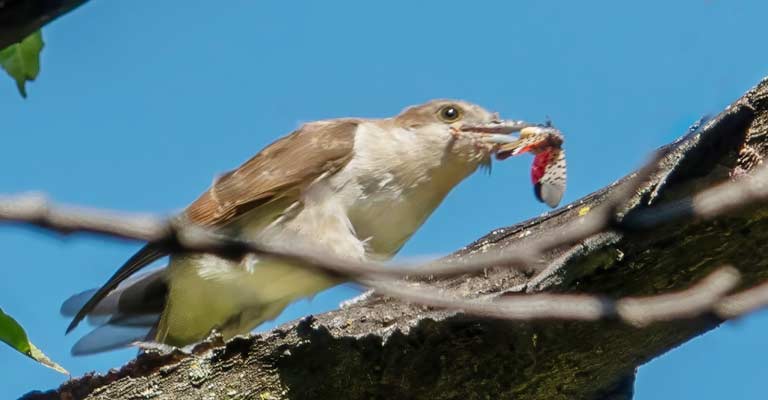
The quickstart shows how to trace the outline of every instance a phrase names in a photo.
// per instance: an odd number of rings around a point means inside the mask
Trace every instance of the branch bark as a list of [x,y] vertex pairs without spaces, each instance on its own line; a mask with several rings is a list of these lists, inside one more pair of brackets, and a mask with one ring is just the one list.
[[[70,398],[262,398],[317,399],[403,398],[630,399],[636,367],[702,333],[717,327],[723,321],[714,313],[652,324],[640,329],[611,319],[597,322],[569,321],[518,322],[476,318],[459,313],[410,305],[385,297],[373,296],[338,310],[290,323],[264,334],[234,339],[224,345],[214,340],[198,345],[191,353],[145,354],[116,371],[103,375],[90,375],[68,382],[55,391],[28,394],[27,399]],[[768,279],[768,206],[756,205],[708,221],[686,217],[681,204],[706,213],[711,203],[686,203],[696,193],[754,168],[768,151],[768,80],[763,81],[715,118],[664,148],[649,181],[636,190],[623,213],[628,221],[647,220],[649,206],[664,206],[677,218],[674,223],[663,223],[669,219],[654,220],[653,230],[618,230],[614,227],[546,253],[546,269],[534,275],[501,266],[480,273],[415,281],[412,286],[449,293],[499,295],[540,292],[569,294],[596,293],[612,298],[649,296],[684,290],[725,264],[735,266],[742,276],[741,290]],[[513,248],[524,238],[549,238],[561,234],[562,227],[595,210],[633,183],[628,177],[561,209],[511,227],[498,229],[456,253],[455,257]],[[754,305],[734,295],[716,308],[718,316]]]
[[4,0],[0,2],[0,49],[4,48],[20,41],[46,24],[85,3],[88,0]]

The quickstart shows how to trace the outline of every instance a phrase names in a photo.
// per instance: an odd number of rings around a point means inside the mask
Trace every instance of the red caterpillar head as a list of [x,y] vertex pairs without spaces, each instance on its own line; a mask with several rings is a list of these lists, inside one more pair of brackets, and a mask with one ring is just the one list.
[[512,144],[503,146],[496,155],[499,160],[511,156],[529,152],[535,155],[531,171],[531,177],[534,188],[534,192],[538,200],[553,208],[557,206],[561,200],[566,186],[566,166],[564,150],[562,148],[563,139],[561,134],[557,129],[550,127],[531,127],[522,129],[519,141]]

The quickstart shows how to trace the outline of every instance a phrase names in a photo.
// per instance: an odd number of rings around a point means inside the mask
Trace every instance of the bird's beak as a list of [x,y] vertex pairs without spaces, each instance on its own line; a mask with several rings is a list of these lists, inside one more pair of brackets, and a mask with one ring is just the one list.
[[508,157],[528,152],[535,154],[551,148],[560,148],[563,143],[563,137],[559,130],[553,127],[547,126],[527,126],[520,130],[519,136],[516,141],[511,141],[499,145],[496,150],[496,158],[502,160]]
[[504,145],[505,144],[516,143],[520,138],[511,134],[516,132],[520,132],[522,129],[537,125],[522,121],[503,120],[499,121],[493,121],[486,124],[476,125],[463,125],[459,128],[462,132],[473,133],[479,135],[481,140],[487,143],[492,144]]
[[507,120],[497,120],[486,124],[464,125],[460,127],[460,131],[470,133],[477,134],[485,143],[502,145],[507,144],[516,143],[520,138],[511,134],[519,132],[525,128],[537,125],[523,121]]

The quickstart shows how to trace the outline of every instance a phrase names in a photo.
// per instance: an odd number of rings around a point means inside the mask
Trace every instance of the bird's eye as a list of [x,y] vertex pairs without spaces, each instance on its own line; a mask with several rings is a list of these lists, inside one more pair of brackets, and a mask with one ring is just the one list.
[[438,112],[438,117],[444,122],[451,123],[459,120],[462,116],[462,110],[458,107],[454,105],[448,105],[441,108]]

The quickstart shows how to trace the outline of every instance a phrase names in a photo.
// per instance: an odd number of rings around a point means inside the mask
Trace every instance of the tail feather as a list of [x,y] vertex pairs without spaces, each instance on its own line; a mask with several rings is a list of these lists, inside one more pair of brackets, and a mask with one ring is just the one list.
[[[80,339],[71,350],[73,355],[86,355],[126,347],[136,342],[154,341],[156,327],[162,311],[167,290],[164,269],[159,269],[133,277],[123,282],[96,305],[87,316],[88,323],[97,327]],[[97,290],[91,289],[74,295],[63,303],[60,310],[62,315],[69,316],[77,314]]]
[[71,354],[77,356],[89,355],[102,352],[129,347],[132,343],[150,340],[150,342],[153,338],[153,328],[159,319],[159,315],[154,315],[154,322],[148,326],[145,325],[147,316],[141,317],[140,321],[136,321],[137,325],[126,324],[116,325],[108,323],[93,330],[78,340],[71,350]]
[[[159,313],[162,309],[156,301],[149,301],[149,305],[146,300],[154,300],[163,291],[162,268],[127,279],[121,285],[106,296],[89,312],[88,316],[112,315],[118,313],[131,313],[154,312]],[[93,296],[99,290],[94,288],[73,295],[64,301],[60,309],[61,316],[74,317]]]
[[145,315],[136,315],[130,316],[122,315],[118,315],[110,319],[107,324],[114,326],[125,327],[144,327],[151,328],[157,324],[161,314],[147,314]]
[[97,289],[89,289],[71,296],[66,300],[63,303],[60,309],[60,315],[67,317],[74,317],[77,313],[90,298],[96,293]]
[[[103,323],[78,341],[71,353],[77,355],[90,354],[125,347],[136,342],[158,342],[168,345],[181,347],[198,342],[208,336],[214,328],[226,338],[249,332],[260,324],[276,317],[290,302],[314,294],[337,283],[339,279],[313,270],[269,259],[246,259],[240,263],[207,254],[184,254],[173,256],[170,267],[150,272],[125,280],[90,309],[88,323]],[[73,313],[85,302],[91,302],[93,291],[86,291],[73,296],[64,303],[61,312],[66,315]],[[81,308],[78,315],[87,308]]]
[[123,282],[136,272],[153,262],[165,256],[168,253],[159,245],[151,243],[145,246],[124,263],[112,277],[88,299],[81,309],[76,314],[65,332],[70,332],[89,314],[114,290]]

